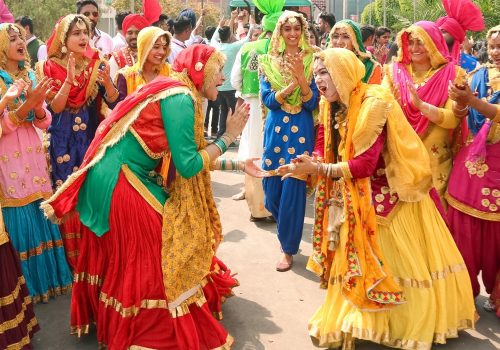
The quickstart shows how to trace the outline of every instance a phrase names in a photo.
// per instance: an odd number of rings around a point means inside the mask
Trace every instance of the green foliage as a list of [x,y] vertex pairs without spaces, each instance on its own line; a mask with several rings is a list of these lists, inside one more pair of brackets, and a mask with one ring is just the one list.
[[43,40],[47,40],[51,33],[58,19],[63,16],[75,12],[76,8],[75,4],[75,0],[34,0],[30,1],[10,0],[5,0],[5,1],[15,18],[25,15],[31,17],[34,23],[34,34]]
[[[415,12],[413,8],[414,0],[385,0],[386,4],[386,12],[387,26],[391,28],[396,32],[410,25],[416,21],[425,20],[434,21],[441,16],[445,15],[441,0],[415,0]],[[473,0],[481,9],[485,18],[486,28],[490,28],[496,25],[500,24],[500,0]],[[372,12],[371,19],[371,23],[376,26],[383,25],[383,6],[384,0],[374,0],[376,1],[366,6],[361,16],[361,23],[370,23],[370,8]],[[485,32],[480,33],[468,33],[477,38],[484,38]]]

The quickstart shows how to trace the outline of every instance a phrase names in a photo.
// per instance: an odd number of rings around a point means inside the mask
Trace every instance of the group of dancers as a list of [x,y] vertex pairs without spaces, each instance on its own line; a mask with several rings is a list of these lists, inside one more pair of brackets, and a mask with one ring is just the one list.
[[[468,29],[484,28],[481,12],[468,0],[443,0],[448,15],[435,22],[419,21],[397,34],[398,55],[382,67],[364,47],[358,23],[342,20],[331,28],[329,48],[322,50],[310,44],[308,22],[302,14],[283,10],[284,0],[253,0],[264,15],[262,37],[242,46],[239,64],[243,100],[228,117],[225,132],[210,143],[204,137],[203,99],[214,101],[223,82],[224,55],[211,46],[196,43],[180,51],[172,65],[167,62],[173,37],[163,29],[146,25],[143,16],[132,14],[127,25],[139,29],[136,61],[111,77],[109,63],[88,43],[92,25],[84,15],[71,14],[59,19],[47,44],[48,59],[30,68],[24,29],[12,23],[0,24],[0,109],[2,113],[0,147],[2,222],[0,226],[0,348],[29,349],[31,336],[39,329],[32,304],[71,290],[71,332],[85,335],[95,322],[98,342],[110,349],[229,349],[234,341],[219,322],[222,303],[239,283],[216,254],[223,235],[209,177],[212,170],[244,171],[252,188],[276,221],[281,252],[276,271],[290,271],[301,240],[307,195],[315,190],[313,251],[306,268],[320,276],[320,285],[327,289],[325,300],[309,321],[309,334],[318,347],[353,349],[356,338],[404,349],[428,349],[458,335],[459,330],[474,328],[477,317],[474,299],[479,293],[478,272],[490,297],[485,306],[500,315],[500,181],[498,177],[500,129],[500,25],[490,29],[486,36],[491,62],[468,75],[457,65],[461,36]],[[251,125],[262,128],[262,166],[257,166],[253,157],[243,160],[223,156],[229,146]],[[467,9],[468,23],[461,22],[455,4]],[[454,35],[454,41],[447,42],[442,32]]]

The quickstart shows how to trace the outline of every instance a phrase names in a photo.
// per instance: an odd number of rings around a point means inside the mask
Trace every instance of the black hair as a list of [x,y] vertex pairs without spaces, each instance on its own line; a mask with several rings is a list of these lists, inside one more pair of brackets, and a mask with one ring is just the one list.
[[229,26],[224,26],[220,28],[219,28],[218,32],[219,32],[220,40],[223,44],[224,43],[228,42],[231,36],[231,30]]
[[319,47],[320,45],[320,40],[317,29],[316,28],[313,24],[310,23],[308,28],[309,30],[310,35],[313,35],[315,41],[315,45]]
[[335,15],[331,13],[323,13],[319,15],[319,18],[326,22],[332,27],[335,25],[336,21]]
[[184,16],[180,16],[182,17],[179,17],[175,20],[173,26],[175,35],[176,34],[180,34],[182,33],[187,29],[192,27],[190,19]]
[[364,42],[374,35],[376,30],[374,26],[367,24],[364,25],[360,27],[360,28],[362,39],[363,43]]
[[205,31],[205,35],[208,40],[212,40],[211,39],[216,29],[216,27],[212,26],[208,26]]
[[15,19],[15,23],[19,24],[20,26],[24,28],[24,27],[28,26],[30,33],[34,34],[33,33],[33,22],[31,18],[27,16],[20,16]]
[[381,26],[376,29],[375,34],[376,37],[380,37],[387,33],[391,33],[391,30],[389,28],[382,26]]
[[129,11],[121,11],[123,12],[118,12],[115,16],[115,20],[118,30],[122,30],[122,25],[124,20],[127,15],[131,14],[131,12]]
[[76,13],[79,14],[80,14],[82,8],[87,5],[92,5],[96,7],[99,11],[99,7],[96,1],[94,0],[79,0],[81,1],[77,1],[76,6],[77,10]]
[[185,8],[179,13],[179,17],[185,17],[189,19],[193,28],[196,26],[196,16],[195,12],[191,9],[189,8]]
[[152,22],[152,26],[154,26],[159,27],[160,23],[164,21],[167,21],[167,23],[169,19],[168,15],[162,13],[161,15],[160,13],[158,20],[153,23]]

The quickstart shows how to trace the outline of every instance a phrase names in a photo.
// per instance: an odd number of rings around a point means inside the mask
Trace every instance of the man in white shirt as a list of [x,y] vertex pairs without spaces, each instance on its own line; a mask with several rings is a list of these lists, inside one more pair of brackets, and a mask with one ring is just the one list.
[[118,12],[115,16],[115,20],[117,29],[117,33],[116,34],[113,38],[113,51],[116,51],[127,46],[127,42],[123,30],[123,22],[125,17],[131,13],[130,11],[124,11],[122,12]]
[[193,30],[190,18],[183,16],[179,17],[174,23],[174,33],[170,47],[171,52],[168,58],[168,63],[172,64],[177,56],[181,51],[189,46],[195,44],[200,43],[204,40],[198,33],[203,30],[202,22],[203,20],[203,13],[198,20]]
[[109,57],[113,51],[113,41],[112,37],[108,34],[96,28],[99,18],[99,11],[97,2],[93,0],[85,0],[77,2],[77,13],[86,16],[90,21],[92,26],[90,36],[91,36],[90,43],[91,46],[101,51],[104,56]]

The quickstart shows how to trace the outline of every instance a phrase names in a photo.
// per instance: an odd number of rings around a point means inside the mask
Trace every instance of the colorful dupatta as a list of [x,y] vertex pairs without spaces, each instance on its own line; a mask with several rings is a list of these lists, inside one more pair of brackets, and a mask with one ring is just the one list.
[[[171,38],[171,34],[157,27],[146,27],[139,32],[137,43],[137,62],[132,66],[123,68],[117,72],[121,74],[125,77],[127,85],[127,92],[129,94],[135,91],[140,87],[146,84],[146,82],[142,74],[143,67],[151,50],[158,39],[163,36],[167,37],[167,42],[170,47]],[[170,48],[166,53],[165,57],[162,61],[164,62],[157,68],[160,76],[166,77],[170,76],[170,65],[166,62],[166,58],[170,53]]]
[[399,49],[398,56],[392,65],[392,73],[394,85],[399,87],[401,106],[408,120],[418,135],[423,135],[426,131],[429,125],[429,119],[424,116],[411,102],[411,95],[407,86],[410,84],[414,85],[414,81],[409,72],[407,66],[411,65],[411,59],[408,47],[410,36],[420,40],[424,43],[430,57],[432,68],[437,70],[429,79],[425,84],[416,88],[417,93],[421,100],[434,106],[441,107],[445,104],[448,99],[448,81],[455,81],[456,73],[456,68],[450,57],[443,35],[435,23],[427,21],[420,21],[399,33],[397,38]]
[[[344,28],[348,31],[356,56],[361,60],[365,67],[365,74],[362,79],[362,82],[369,83],[372,76],[374,74],[377,67],[381,67],[379,63],[372,59],[372,56],[370,52],[365,49],[362,38],[361,31],[357,23],[349,19],[345,19],[338,22],[333,26],[329,34],[330,38],[330,42],[329,47],[332,48],[333,37],[335,30],[340,28]],[[378,68],[378,71],[381,75],[381,68]],[[381,83],[379,81],[375,83]]]
[[[341,103],[347,108],[346,127],[340,126],[339,131],[342,141],[338,149],[344,163],[363,153],[373,145],[385,127],[387,134],[386,146],[383,155],[386,166],[386,172],[391,191],[397,193],[399,198],[403,201],[413,202],[421,200],[430,190],[432,182],[429,157],[422,142],[407,122],[401,110],[391,94],[380,86],[363,84],[361,80],[365,73],[363,64],[358,60],[353,52],[345,49],[333,48],[317,53],[316,57],[322,59],[338,91]],[[360,310],[375,311],[387,309],[404,302],[404,296],[401,288],[394,280],[384,260],[377,238],[378,230],[375,212],[371,196],[370,178],[352,178],[344,177],[343,196],[346,224],[348,226],[347,255],[341,258],[348,261],[342,274],[342,294]],[[328,219],[323,206],[321,215],[324,219],[318,224],[322,230],[322,235],[315,237],[313,256],[321,258],[308,262],[308,268],[329,258],[326,250],[328,237],[327,231]],[[331,138],[333,123],[329,122],[324,124],[325,132],[325,162],[331,162],[333,154]],[[333,179],[322,179],[328,189],[334,186]],[[326,197],[331,193],[325,190]]]
[[[67,75],[67,64],[68,58],[66,44],[67,36],[71,26],[76,21],[83,24],[90,30],[90,25],[87,18],[81,15],[68,15],[61,18],[57,23],[55,28],[47,42],[48,59],[42,62],[37,65],[37,75],[40,77],[47,76],[53,79],[52,87],[51,93],[47,96],[49,100],[53,99],[62,86]],[[70,90],[67,101],[67,107],[74,109],[78,109],[91,103],[97,95],[99,88],[97,81],[99,66],[103,62],[100,58],[97,50],[87,46],[87,50],[85,56],[78,62],[76,67],[74,84]]]
[[[302,51],[304,55],[303,61],[304,65],[304,75],[309,82],[312,78],[312,74],[313,50],[309,44],[309,38],[308,23],[302,14],[291,11],[284,11],[280,17],[272,35],[269,47],[269,53],[258,56],[260,70],[271,85],[271,88],[276,91],[282,90],[290,83],[292,78],[290,73],[281,64],[283,61],[283,56],[285,49],[285,43],[281,33],[281,26],[291,18],[296,18],[301,22],[302,32],[299,43],[299,47]],[[291,106],[296,109],[301,107],[302,101],[300,87],[297,87],[285,100],[285,104]]]

